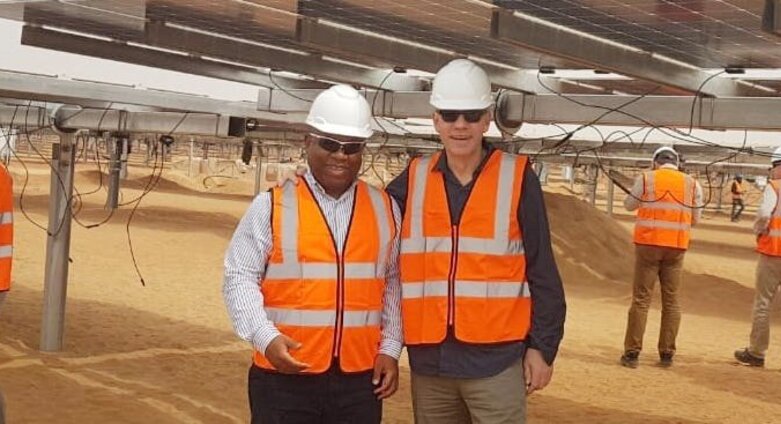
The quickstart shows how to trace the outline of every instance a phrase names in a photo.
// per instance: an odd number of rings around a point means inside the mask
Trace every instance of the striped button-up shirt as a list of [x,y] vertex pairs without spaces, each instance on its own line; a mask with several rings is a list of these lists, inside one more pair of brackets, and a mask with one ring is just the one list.
[[753,228],[755,235],[763,235],[768,233],[768,229],[772,215],[776,207],[778,197],[776,191],[770,183],[768,182],[763,192],[763,197],[759,207],[757,208],[756,217]]
[[[267,263],[272,247],[271,218],[272,202],[270,193],[266,192],[257,196],[237,226],[225,256],[223,294],[232,324],[239,337],[251,343],[258,351],[263,352],[273,339],[281,334],[264,311],[263,295],[259,289],[262,284]],[[398,265],[400,221],[401,215],[396,202],[392,201],[394,222],[398,231],[393,241],[389,260],[386,267],[386,283],[383,301],[381,342],[379,352],[398,359],[401,353],[403,341],[401,323],[401,290]],[[328,195],[310,172],[303,176],[311,187],[315,198],[335,239],[337,248],[341,250],[347,236],[355,195],[355,183],[338,200]]]

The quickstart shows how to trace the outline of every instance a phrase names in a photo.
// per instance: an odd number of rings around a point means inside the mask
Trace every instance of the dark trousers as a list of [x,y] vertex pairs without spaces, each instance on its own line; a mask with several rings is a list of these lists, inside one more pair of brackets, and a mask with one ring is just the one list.
[[382,416],[382,404],[373,393],[374,387],[371,381],[372,371],[353,374],[345,374],[335,367],[320,375],[291,375],[267,371],[253,365],[249,370],[248,385],[250,406],[253,424],[379,424]]
[[731,220],[736,222],[739,218],[744,209],[744,205],[743,200],[744,199],[738,198],[732,200],[732,205]]

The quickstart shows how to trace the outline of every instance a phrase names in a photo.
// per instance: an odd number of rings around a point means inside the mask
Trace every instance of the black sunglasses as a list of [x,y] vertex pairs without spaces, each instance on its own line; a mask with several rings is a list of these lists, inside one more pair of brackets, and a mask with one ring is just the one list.
[[438,112],[441,117],[445,122],[452,123],[458,120],[459,116],[463,115],[466,122],[471,123],[476,123],[480,121],[482,117],[487,111],[484,109],[480,109],[476,110],[439,110]]
[[353,155],[362,152],[365,145],[366,144],[362,141],[344,142],[328,137],[316,134],[310,133],[310,136],[317,140],[319,146],[330,153],[335,153],[341,150],[346,155]]

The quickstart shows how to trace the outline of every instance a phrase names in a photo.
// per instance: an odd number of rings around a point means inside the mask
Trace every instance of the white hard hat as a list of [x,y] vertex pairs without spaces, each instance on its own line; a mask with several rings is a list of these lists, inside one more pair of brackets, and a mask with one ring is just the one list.
[[312,104],[305,122],[317,130],[324,133],[351,137],[368,138],[374,133],[371,127],[371,109],[365,98],[351,86],[341,84],[332,86],[318,95]]
[[675,158],[676,164],[679,162],[679,156],[677,152],[671,147],[666,146],[662,146],[655,150],[653,154],[652,159],[654,161],[656,161],[657,157],[662,154],[666,152],[671,154]]
[[440,69],[434,78],[430,100],[430,104],[439,110],[476,110],[489,108],[493,103],[490,81],[485,71],[473,62],[466,59],[455,59]]
[[781,162],[781,147],[777,147],[773,152],[771,156],[771,164],[775,165],[778,163],[776,162]]

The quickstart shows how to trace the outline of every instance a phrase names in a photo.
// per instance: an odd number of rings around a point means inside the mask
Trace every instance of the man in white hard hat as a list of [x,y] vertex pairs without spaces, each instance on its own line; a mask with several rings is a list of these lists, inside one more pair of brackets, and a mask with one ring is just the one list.
[[763,367],[765,362],[765,354],[769,345],[770,322],[769,318],[770,308],[781,284],[781,209],[778,204],[781,197],[781,146],[772,153],[771,162],[770,177],[763,193],[763,198],[756,215],[756,220],[754,224],[754,232],[757,237],[757,250],[760,255],[757,263],[755,285],[756,283],[755,296],[752,312],[752,329],[750,334],[748,347],[734,351],[735,359],[744,365]]
[[403,330],[410,360],[414,416],[418,424],[487,423],[525,423],[525,395],[545,387],[551,379],[554,361],[563,332],[566,307],[561,280],[554,260],[541,186],[526,157],[500,152],[482,140],[490,125],[493,101],[490,82],[484,70],[469,60],[457,59],[444,66],[434,78],[430,102],[434,107],[433,122],[445,152],[413,159],[407,169],[386,188],[404,210],[400,262],[402,286]]
[[361,94],[347,85],[336,85],[321,93],[313,102],[306,123],[312,128],[304,141],[310,172],[302,176],[298,185],[290,182],[257,196],[238,225],[226,254],[223,294],[236,333],[254,347],[253,363],[249,372],[249,400],[253,423],[381,423],[382,400],[395,393],[398,382],[398,360],[402,347],[398,261],[400,214],[398,207],[386,193],[357,179],[366,139],[372,135],[370,107]]
[[653,170],[644,172],[637,178],[633,187],[623,203],[628,211],[638,210],[634,233],[635,253],[635,268],[632,301],[629,311],[623,354],[619,362],[626,367],[635,368],[639,365],[639,355],[642,349],[648,311],[657,277],[660,281],[662,300],[662,317],[658,344],[659,366],[671,367],[676,349],[676,340],[681,318],[678,296],[685,253],[689,246],[690,228],[700,220],[702,208],[702,189],[695,179],[679,171],[680,157],[674,149],[665,146],[656,150],[652,157]]

